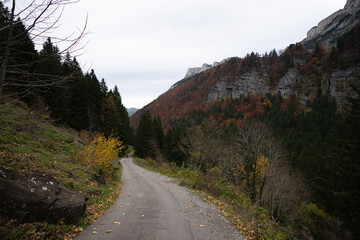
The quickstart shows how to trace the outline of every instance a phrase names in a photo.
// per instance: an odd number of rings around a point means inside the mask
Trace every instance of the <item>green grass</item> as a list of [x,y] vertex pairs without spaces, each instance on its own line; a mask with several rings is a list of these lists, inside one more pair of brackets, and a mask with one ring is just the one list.
[[45,122],[31,117],[24,117],[29,110],[12,105],[5,106],[0,104],[0,167],[10,169],[30,171],[38,171],[45,172],[52,176],[65,186],[71,190],[82,193],[90,198],[87,203],[87,210],[77,224],[73,225],[38,223],[22,223],[2,217],[0,219],[0,239],[63,239],[67,236],[73,236],[83,228],[90,224],[114,203],[120,191],[121,184],[120,181],[122,170],[121,166],[114,166],[115,170],[111,177],[107,178],[107,182],[106,186],[99,186],[92,177],[94,170],[86,170],[86,165],[78,159],[77,152],[85,148],[86,139],[82,139],[77,131],[65,127],[55,126],[49,122]]

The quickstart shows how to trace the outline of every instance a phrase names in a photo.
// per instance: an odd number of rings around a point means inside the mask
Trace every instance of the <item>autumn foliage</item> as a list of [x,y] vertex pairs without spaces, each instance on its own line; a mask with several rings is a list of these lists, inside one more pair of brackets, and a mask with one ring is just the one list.
[[94,138],[91,143],[87,148],[80,152],[80,157],[82,161],[88,164],[88,168],[92,167],[95,169],[109,169],[111,161],[118,157],[118,152],[125,148],[124,147],[123,143],[116,138],[111,136],[107,138],[102,134],[98,133]]

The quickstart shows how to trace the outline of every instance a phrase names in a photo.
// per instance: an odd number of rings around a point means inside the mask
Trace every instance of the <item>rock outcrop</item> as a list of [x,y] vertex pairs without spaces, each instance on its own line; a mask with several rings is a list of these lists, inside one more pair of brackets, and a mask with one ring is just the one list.
[[213,67],[215,67],[225,62],[228,59],[225,59],[220,62],[214,62],[211,66],[211,64],[204,63],[202,66],[203,67],[198,67],[190,68],[188,69],[186,74],[184,78],[185,79],[190,77],[196,74],[198,74],[207,70]]
[[207,101],[217,100],[230,97],[237,98],[241,96],[241,95],[265,93],[268,92],[268,87],[266,87],[266,81],[268,81],[268,78],[260,76],[260,74],[256,72],[248,73],[241,76],[234,82],[229,81],[228,77],[221,77],[216,85],[212,87],[208,96]]
[[[234,79],[230,79],[226,76],[221,76],[216,84],[211,89],[206,102],[231,97],[237,98],[241,95],[275,93],[279,92],[284,96],[295,95],[301,103],[305,104],[309,99],[317,96],[320,92],[323,94],[329,94],[335,98],[338,105],[341,108],[347,97],[353,93],[351,85],[360,88],[360,64],[352,64],[353,66],[346,69],[334,69],[319,76],[309,78],[300,73],[299,68],[293,68],[288,70],[284,76],[279,79],[276,86],[270,86],[270,78],[266,73],[254,71],[250,73],[246,73]],[[334,13],[322,21],[308,32],[308,37],[301,42],[306,49],[312,50],[316,42],[320,42],[325,48],[337,43],[339,37],[343,36],[360,23],[360,0],[348,0],[344,8]],[[294,59],[294,65],[302,66],[307,62],[303,59]],[[357,54],[353,52],[352,55]]]
[[203,67],[199,67],[189,68],[184,78],[187,78],[199,73],[200,73],[209,69],[213,66],[212,65],[205,63],[201,66]]
[[292,95],[296,96],[303,105],[311,98],[317,97],[319,88],[323,94],[329,94],[335,98],[337,103],[342,103],[346,102],[346,98],[352,92],[351,85],[358,87],[360,87],[360,65],[357,66],[342,70],[337,70],[330,73],[325,73],[318,79],[312,79],[300,74],[299,70],[294,68],[288,70],[288,71],[278,82],[277,86],[273,87],[269,86],[270,78],[265,74],[260,74],[259,72],[245,73],[236,79],[231,81],[228,77],[220,77],[217,84],[212,87],[206,101],[208,102],[230,97],[236,98],[250,94],[257,94],[276,93],[280,92],[282,96],[288,97]]
[[348,0],[344,8],[332,14],[328,17],[323,20],[316,26],[309,30],[305,39],[301,42],[305,48],[310,49],[314,48],[315,43],[319,42],[322,46],[327,47],[337,43],[338,37],[344,34],[353,28],[357,24],[360,22],[360,0]]
[[67,224],[76,223],[86,209],[86,200],[85,196],[79,193],[68,190],[53,178],[45,173],[35,172],[24,172],[4,169],[0,169],[0,214],[8,217],[30,222],[35,221],[46,221],[49,223],[55,223],[62,221]]

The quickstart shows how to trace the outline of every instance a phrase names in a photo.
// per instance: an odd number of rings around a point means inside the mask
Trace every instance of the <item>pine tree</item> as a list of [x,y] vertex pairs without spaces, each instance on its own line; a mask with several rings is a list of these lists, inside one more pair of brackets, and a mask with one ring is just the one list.
[[20,19],[14,20],[12,32],[13,30],[10,46],[7,46],[8,42],[9,29],[11,14],[1,1],[0,4],[0,68],[4,62],[7,48],[9,47],[9,52],[6,67],[1,69],[0,72],[4,71],[4,82],[0,83],[0,96],[2,93],[2,87],[5,95],[16,93],[24,100],[28,102],[30,101],[30,96],[34,91],[35,87],[30,85],[34,80],[30,73],[35,72],[36,64],[38,58],[38,54],[26,28]]
[[164,134],[161,120],[162,119],[158,116],[153,119],[154,135],[155,138],[159,149],[162,150],[164,146]]
[[119,114],[119,130],[118,135],[125,145],[128,145],[130,141],[130,122],[128,113],[125,107],[122,103],[122,100],[117,86],[115,85],[113,93],[115,102],[116,104],[117,110]]
[[106,97],[108,93],[108,88],[104,79],[103,77],[100,83],[100,89],[103,101],[104,100],[105,100]]
[[165,137],[164,149],[164,153],[166,158],[168,162],[174,162],[179,166],[186,164],[186,156],[182,149],[182,145],[181,141],[184,136],[185,132],[180,126],[176,126],[174,127],[169,129]]
[[134,142],[135,152],[136,155],[142,158],[151,157],[153,156],[153,150],[151,145],[151,141],[153,137],[152,119],[151,115],[149,111],[145,111],[147,112],[143,113],[140,119],[138,127],[136,133]]
[[96,131],[100,129],[100,125],[101,103],[102,97],[101,93],[100,84],[93,69],[90,71],[91,72],[86,74],[84,80],[85,80],[86,98],[86,107],[85,118],[88,122],[87,129],[92,132],[92,131]]
[[49,37],[43,45],[43,47],[39,54],[39,60],[40,62],[37,68],[38,73],[42,74],[39,77],[44,83],[41,94],[49,108],[52,118],[62,122],[62,118],[66,113],[66,109],[68,105],[67,99],[68,97],[66,93],[65,86],[65,82],[61,83],[62,84],[53,85],[54,82],[57,82],[57,78],[62,75],[62,68],[61,57],[59,53],[59,48],[53,44],[53,43]]

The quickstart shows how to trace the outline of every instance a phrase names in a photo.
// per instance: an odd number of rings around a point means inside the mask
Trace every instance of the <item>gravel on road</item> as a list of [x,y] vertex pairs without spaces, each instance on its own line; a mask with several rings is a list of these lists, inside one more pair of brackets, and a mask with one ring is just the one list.
[[110,239],[133,240],[137,239],[145,240],[196,239],[200,240],[233,239],[243,239],[246,237],[239,233],[220,213],[217,209],[206,203],[188,189],[178,185],[178,181],[167,177],[160,174],[148,171],[136,165],[132,161],[132,156],[121,160],[123,167],[123,172],[122,179],[123,185],[120,196],[112,207],[108,209],[104,215],[82,232],[79,235],[76,239],[99,239],[103,240]]

